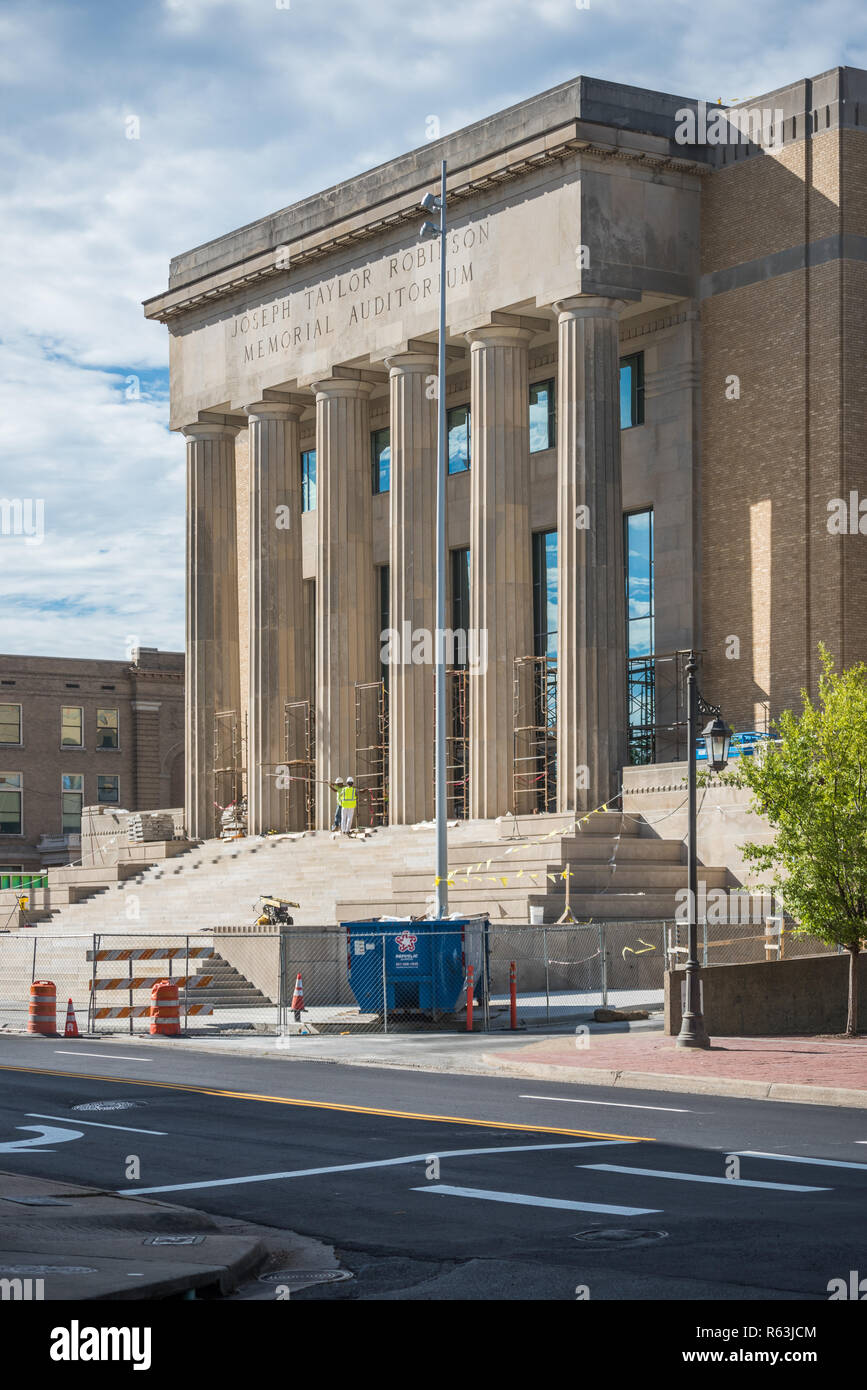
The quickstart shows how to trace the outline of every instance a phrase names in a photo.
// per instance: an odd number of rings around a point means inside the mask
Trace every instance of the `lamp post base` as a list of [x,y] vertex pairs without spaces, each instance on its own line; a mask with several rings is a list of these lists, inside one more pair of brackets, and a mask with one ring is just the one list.
[[683,1018],[680,1032],[676,1040],[676,1047],[685,1048],[710,1049],[711,1041],[706,1031],[702,1014],[685,1014]]

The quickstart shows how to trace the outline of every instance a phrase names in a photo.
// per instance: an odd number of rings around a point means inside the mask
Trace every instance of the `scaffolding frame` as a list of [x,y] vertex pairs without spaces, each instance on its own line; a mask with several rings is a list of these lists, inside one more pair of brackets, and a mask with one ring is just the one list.
[[[470,786],[469,757],[469,672],[467,667],[447,667],[445,671],[446,689],[446,750],[445,754],[446,812],[448,820],[469,819],[469,790]],[[437,762],[434,749],[434,768]]]
[[514,815],[556,811],[557,804],[557,657],[551,653],[537,656],[515,657],[513,664],[513,715],[512,808]]
[[286,768],[289,778],[284,797],[284,824],[289,831],[314,830],[316,809],[315,752],[315,714],[310,699],[286,702],[284,706],[284,748]]
[[370,827],[388,824],[389,814],[388,790],[389,744],[388,688],[384,679],[372,682],[356,682],[355,687],[355,781],[358,799],[357,823],[363,825],[362,807],[366,807],[367,823]]
[[214,718],[214,747],[213,800],[215,807],[221,810],[232,804],[239,805],[246,797],[246,719],[242,719],[239,710],[216,711]]

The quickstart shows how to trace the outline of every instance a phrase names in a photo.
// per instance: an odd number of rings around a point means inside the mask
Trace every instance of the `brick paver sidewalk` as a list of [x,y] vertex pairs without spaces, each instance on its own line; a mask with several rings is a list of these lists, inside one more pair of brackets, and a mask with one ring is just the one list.
[[673,1037],[644,1033],[616,1035],[591,1033],[582,1048],[580,1037],[550,1039],[497,1054],[492,1048],[490,1055],[506,1061],[571,1068],[578,1075],[583,1068],[589,1071],[623,1071],[684,1077],[734,1079],[772,1084],[781,1083],[867,1090],[867,1036],[851,1042],[844,1039],[791,1038],[713,1038],[710,1051],[677,1048]]

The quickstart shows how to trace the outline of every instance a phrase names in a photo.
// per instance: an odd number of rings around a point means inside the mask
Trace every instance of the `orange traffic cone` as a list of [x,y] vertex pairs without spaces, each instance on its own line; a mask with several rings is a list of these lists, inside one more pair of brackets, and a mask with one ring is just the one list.
[[296,1022],[301,1022],[301,1012],[305,1009],[304,1000],[303,983],[300,971],[296,978],[296,982],[291,1007],[294,1012]]
[[72,1000],[73,999],[69,998],[64,1037],[71,1037],[76,1038],[80,1037],[73,1005]]

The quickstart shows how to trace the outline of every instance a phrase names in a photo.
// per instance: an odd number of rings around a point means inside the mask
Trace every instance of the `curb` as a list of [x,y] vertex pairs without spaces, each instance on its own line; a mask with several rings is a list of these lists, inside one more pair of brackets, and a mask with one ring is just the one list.
[[580,1068],[555,1064],[532,1063],[506,1059],[495,1053],[484,1053],[481,1060],[501,1074],[593,1086],[619,1086],[635,1089],[664,1091],[807,1104],[867,1109],[867,1091],[796,1083],[770,1083],[731,1078],[694,1077],[660,1073],[649,1073],[603,1069]]

